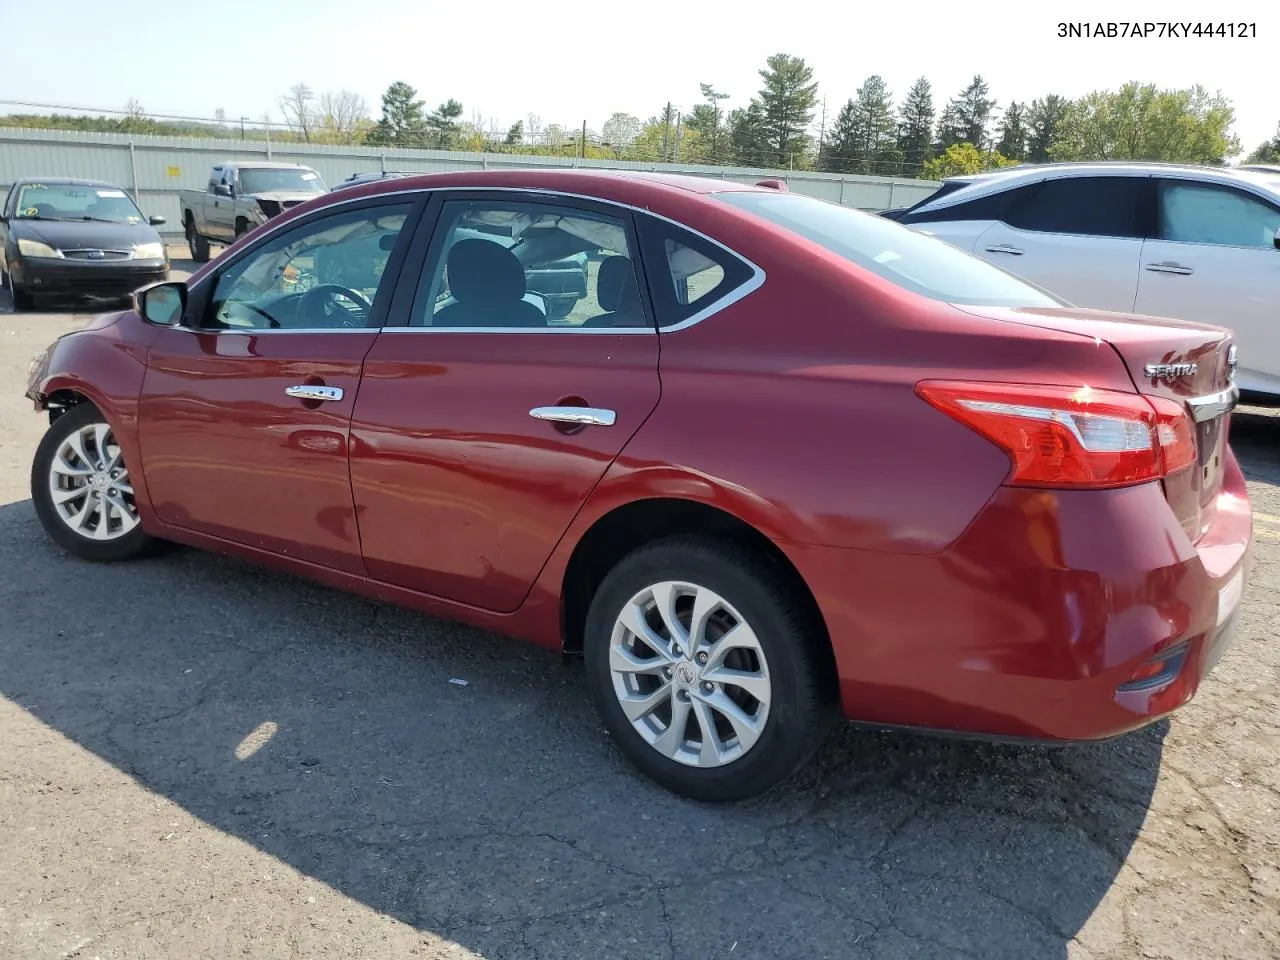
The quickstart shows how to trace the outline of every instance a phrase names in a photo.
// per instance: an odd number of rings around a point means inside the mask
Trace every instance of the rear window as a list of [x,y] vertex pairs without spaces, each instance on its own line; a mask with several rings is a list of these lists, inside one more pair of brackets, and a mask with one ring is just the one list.
[[722,201],[748,211],[824,247],[911,292],[939,301],[976,306],[1062,306],[1064,302],[1020,279],[957,248],[886,219],[802,195],[745,191],[714,194]]

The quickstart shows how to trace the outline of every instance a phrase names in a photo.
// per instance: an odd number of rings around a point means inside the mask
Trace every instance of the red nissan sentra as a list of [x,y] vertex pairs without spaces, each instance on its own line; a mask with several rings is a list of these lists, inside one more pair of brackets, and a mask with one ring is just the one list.
[[604,721],[630,760],[659,783],[689,797],[725,801],[758,794],[787,777],[810,757],[828,706],[854,721],[1015,739],[1096,740],[1139,728],[1187,703],[1227,645],[1251,559],[1251,516],[1243,476],[1226,439],[1236,396],[1232,335],[1221,328],[1074,309],[995,267],[890,221],[778,189],[675,176],[578,171],[497,171],[402,178],[310,200],[244,238],[184,283],[160,283],[137,294],[136,310],[107,315],[60,339],[33,365],[28,395],[52,423],[34,458],[31,493],[52,539],[87,560],[126,560],[162,539],[218,551],[584,656],[588,682]]

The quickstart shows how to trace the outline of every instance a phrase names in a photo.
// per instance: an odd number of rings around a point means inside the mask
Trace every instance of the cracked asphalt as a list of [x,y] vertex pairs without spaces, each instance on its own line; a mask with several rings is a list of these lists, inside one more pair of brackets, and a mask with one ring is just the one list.
[[706,807],[676,799],[630,771],[593,715],[579,666],[526,646],[189,549],[130,565],[94,566],[63,555],[42,535],[29,500],[26,471],[45,422],[20,398],[29,356],[88,315],[14,315],[0,303],[0,937],[6,960],[200,958],[767,958],[1053,960],[1057,958],[1274,958],[1280,955],[1280,618],[1276,600],[1280,547],[1280,414],[1241,412],[1232,431],[1257,510],[1257,560],[1237,641],[1195,701],[1174,719],[1105,745],[1049,750],[837,729],[799,780],[746,806]]

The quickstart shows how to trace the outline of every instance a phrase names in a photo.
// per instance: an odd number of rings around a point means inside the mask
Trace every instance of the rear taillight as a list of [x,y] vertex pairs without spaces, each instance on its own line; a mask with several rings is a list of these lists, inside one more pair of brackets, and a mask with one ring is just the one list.
[[1014,465],[1007,483],[1020,486],[1091,488],[1118,487],[1160,479],[1196,462],[1196,441],[1190,418],[1179,404],[1166,399],[1093,388],[993,383],[926,381],[917,385],[917,392],[930,403],[1007,451]]

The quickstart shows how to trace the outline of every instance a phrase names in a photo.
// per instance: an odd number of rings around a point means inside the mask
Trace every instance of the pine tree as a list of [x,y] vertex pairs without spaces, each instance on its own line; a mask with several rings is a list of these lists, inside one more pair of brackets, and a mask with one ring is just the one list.
[[1010,103],[1003,116],[1000,126],[1001,135],[996,150],[1008,160],[1021,161],[1026,157],[1027,132],[1024,121],[1024,107],[1015,101]]
[[912,86],[900,108],[900,120],[898,128],[897,146],[909,173],[918,173],[924,162],[931,158],[935,115],[930,82],[922,76]]
[[813,69],[801,58],[782,53],[768,57],[766,68],[759,71],[764,84],[753,104],[759,107],[762,141],[770,156],[768,161],[783,166],[791,165],[805,155],[813,144],[808,132],[817,102],[817,84],[813,79]]
[[426,131],[425,103],[417,98],[417,91],[404,81],[396,81],[389,85],[382,97],[382,116],[366,141],[371,144],[392,145],[404,147],[425,147],[427,142]]
[[1050,155],[1050,151],[1056,142],[1058,129],[1067,111],[1069,101],[1059,95],[1053,94],[1041,99],[1033,100],[1027,114],[1026,123],[1028,130],[1027,145],[1025,159],[1034,163],[1048,162]]

